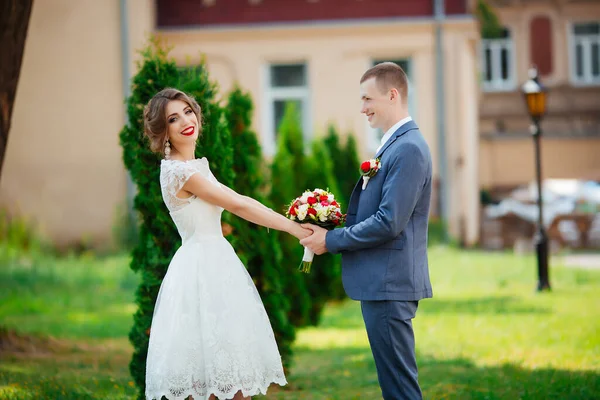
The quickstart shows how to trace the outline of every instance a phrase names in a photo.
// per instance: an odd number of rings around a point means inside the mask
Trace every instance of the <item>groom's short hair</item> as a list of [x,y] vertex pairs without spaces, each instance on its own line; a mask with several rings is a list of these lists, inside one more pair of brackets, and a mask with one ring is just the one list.
[[391,62],[384,62],[377,64],[366,71],[361,78],[360,82],[361,84],[365,81],[371,78],[375,78],[377,84],[382,92],[385,92],[393,88],[397,89],[403,101],[406,102],[408,93],[408,81],[407,76],[403,69],[398,64]]

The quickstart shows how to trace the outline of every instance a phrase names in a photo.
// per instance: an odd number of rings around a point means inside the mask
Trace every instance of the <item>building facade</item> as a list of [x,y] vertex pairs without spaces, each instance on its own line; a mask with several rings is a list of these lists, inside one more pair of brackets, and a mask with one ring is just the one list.
[[[253,124],[268,158],[276,150],[277,130],[285,102],[292,101],[299,105],[306,142],[324,133],[331,122],[343,133],[355,134],[362,159],[373,156],[381,133],[370,129],[360,110],[359,78],[366,69],[381,61],[395,61],[405,69],[410,79],[409,108],[431,148],[434,165],[434,179],[447,178],[444,203],[436,189],[432,212],[438,214],[444,205],[451,235],[471,246],[479,239],[481,189],[500,193],[534,179],[533,145],[528,133],[529,121],[519,89],[531,65],[536,63],[549,90],[548,113],[543,122],[543,168],[545,177],[598,178],[600,163],[599,107],[600,87],[598,68],[600,2],[580,0],[529,1],[489,0],[505,29],[502,39],[480,39],[479,27],[472,13],[476,0],[445,0],[445,16],[440,22],[442,34],[444,118],[439,121],[436,80],[436,21],[433,1],[361,0],[129,0],[93,1],[46,0],[34,3],[2,177],[0,181],[0,205],[12,213],[30,216],[55,243],[65,245],[86,238],[99,245],[110,240],[119,208],[125,207],[132,192],[122,162],[118,134],[125,121],[124,101],[139,52],[153,33],[172,46],[171,54],[181,67],[205,58],[212,78],[219,84],[222,97],[237,83],[252,95],[255,105]],[[437,138],[440,124],[445,134],[443,146]]]
[[490,0],[505,30],[502,38],[482,40],[480,50],[480,68],[482,79],[482,96],[479,104],[480,126],[480,185],[494,193],[502,193],[535,180],[535,164],[533,144],[529,130],[530,121],[523,102],[520,86],[528,79],[529,66],[536,65],[541,75],[541,81],[548,89],[547,112],[542,122],[543,135],[541,156],[543,177],[600,180],[600,2],[580,0],[538,1]]

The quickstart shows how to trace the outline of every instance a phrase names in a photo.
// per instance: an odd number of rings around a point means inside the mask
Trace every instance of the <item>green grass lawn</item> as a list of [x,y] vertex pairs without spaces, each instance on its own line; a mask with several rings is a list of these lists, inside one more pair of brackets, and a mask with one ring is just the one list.
[[[438,247],[430,251],[430,265],[435,298],[421,302],[414,324],[416,334],[421,386],[427,399],[600,399],[600,270],[583,270],[560,266],[560,260],[552,260],[551,269],[552,293],[535,293],[535,259],[531,256],[463,251]],[[128,372],[131,348],[126,337],[132,323],[133,297],[137,279],[128,267],[128,256],[99,259],[90,257],[55,260],[3,260],[0,266],[0,325],[19,333],[3,334],[0,343],[0,399],[132,399],[136,392]],[[299,331],[295,347],[295,361],[286,388],[272,388],[265,399],[380,399],[375,369],[362,322],[358,302],[346,301],[326,307],[320,326]]]

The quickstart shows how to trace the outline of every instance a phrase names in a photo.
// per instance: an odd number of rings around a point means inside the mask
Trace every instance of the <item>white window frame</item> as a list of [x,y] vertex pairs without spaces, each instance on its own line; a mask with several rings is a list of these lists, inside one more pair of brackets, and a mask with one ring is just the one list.
[[[407,63],[408,67],[406,72],[408,80],[408,104],[409,114],[413,120],[417,121],[417,92],[415,88],[415,76],[414,63],[412,57],[393,57],[388,59],[393,62],[398,61],[403,61]],[[367,118],[365,118],[367,136],[367,140],[369,151],[373,153],[374,156],[381,143],[381,137],[386,132],[382,132],[378,129],[375,129],[370,126]],[[367,69],[372,67],[377,62],[381,62],[383,59],[379,57],[370,59]]]
[[[600,21],[579,21],[575,22],[570,22],[567,26],[568,32],[567,36],[569,41],[570,79],[572,84],[579,86],[593,86],[600,85],[600,76],[596,77],[593,77],[591,69],[591,45],[596,42],[600,47],[600,34],[582,35],[576,35],[574,32],[574,25],[592,23],[600,23]],[[577,77],[577,68],[576,45],[581,43],[583,48],[583,77]]]
[[[488,39],[481,39],[480,56],[482,70],[482,87],[485,92],[503,91],[511,91],[516,89],[516,54],[514,42],[511,34],[508,38]],[[507,79],[502,79],[502,74],[501,53],[503,49],[506,49],[509,58],[508,71],[508,75]],[[491,64],[492,79],[489,81],[485,80],[487,68],[485,53],[487,49],[490,49],[491,55]]]
[[[264,105],[262,114],[263,118],[263,136],[262,145],[265,155],[272,156],[276,153],[277,145],[277,130],[274,119],[274,102],[280,100],[300,101],[301,105],[301,122],[304,141],[305,144],[309,142],[312,136],[311,128],[312,114],[311,116],[310,100],[309,63],[302,61],[300,62],[272,62],[264,65],[263,69]],[[271,67],[276,66],[286,66],[289,65],[305,65],[305,86],[287,87],[271,87]]]

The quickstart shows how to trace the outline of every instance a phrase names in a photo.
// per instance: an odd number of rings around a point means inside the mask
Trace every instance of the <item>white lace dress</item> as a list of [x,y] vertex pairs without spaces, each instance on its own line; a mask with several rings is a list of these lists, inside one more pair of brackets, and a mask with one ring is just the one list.
[[174,255],[160,289],[156,303],[150,333],[146,373],[146,398],[160,400],[163,395],[169,399],[186,399],[190,394],[195,400],[208,399],[212,393],[220,399],[231,399],[240,389],[244,396],[265,394],[270,383],[286,384],[280,356],[266,311],[251,278],[229,243],[222,235],[220,220],[223,209],[193,196],[186,200],[175,197],[190,176],[198,172],[214,183],[214,190],[223,190],[211,172],[206,158],[185,162],[170,160],[162,160],[160,179],[163,198],[182,238],[182,245]]

